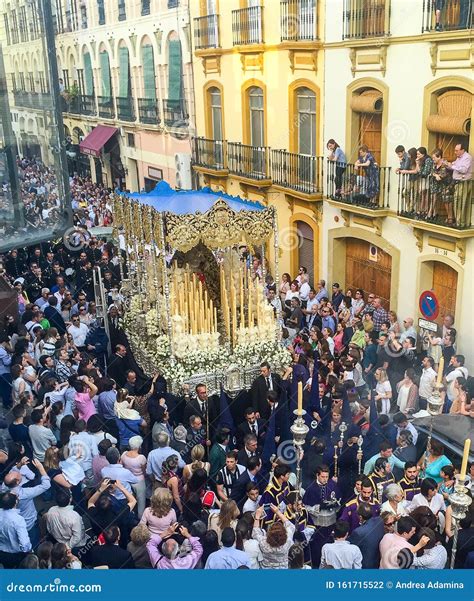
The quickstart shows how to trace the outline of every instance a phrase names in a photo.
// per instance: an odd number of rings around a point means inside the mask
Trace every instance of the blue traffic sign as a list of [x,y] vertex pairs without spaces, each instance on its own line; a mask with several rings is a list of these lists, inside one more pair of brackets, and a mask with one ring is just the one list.
[[421,313],[425,319],[430,320],[434,320],[438,317],[439,311],[439,302],[435,294],[431,291],[425,291],[420,295],[419,304],[419,308]]

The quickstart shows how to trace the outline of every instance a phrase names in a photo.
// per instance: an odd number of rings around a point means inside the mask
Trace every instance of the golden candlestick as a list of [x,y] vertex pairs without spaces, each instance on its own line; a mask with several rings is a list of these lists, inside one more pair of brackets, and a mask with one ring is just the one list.
[[460,474],[460,480],[462,481],[465,479],[467,471],[467,467],[471,443],[471,439],[469,438],[465,440],[464,447],[463,456]]

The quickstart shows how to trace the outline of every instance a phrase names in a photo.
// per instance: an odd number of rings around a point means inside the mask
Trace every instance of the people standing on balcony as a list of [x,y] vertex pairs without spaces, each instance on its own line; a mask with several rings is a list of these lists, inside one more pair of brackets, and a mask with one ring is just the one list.
[[446,223],[452,226],[455,222],[453,212],[453,192],[451,171],[447,167],[443,157],[443,153],[441,149],[437,148],[432,152],[433,169],[430,184],[429,210],[426,218],[433,221],[437,218],[438,206],[440,202],[444,203],[447,216]]
[[370,204],[374,205],[378,205],[378,197],[380,189],[380,181],[379,168],[372,154],[370,153],[367,145],[361,145],[359,148],[359,159],[355,162],[354,167],[357,169],[362,169],[363,175],[360,179],[361,180],[361,185],[359,185],[360,193],[366,196]]
[[445,1],[446,0],[434,0],[435,10],[435,29],[436,31],[440,31],[442,30],[441,19],[441,13],[444,7]]
[[402,194],[404,201],[404,212],[411,213],[415,212],[419,214],[417,202],[416,183],[419,177],[416,160],[417,156],[417,149],[413,147],[407,151],[408,159],[404,165],[399,168],[396,172],[409,178],[404,178]]
[[400,167],[396,169],[396,173],[398,174],[405,170],[410,169],[411,165],[411,160],[410,156],[406,151],[404,145],[399,145],[395,148],[395,152],[399,159],[400,163]]
[[335,198],[341,198],[341,191],[342,187],[343,175],[346,169],[347,160],[345,155],[342,149],[339,145],[334,139],[330,139],[327,143],[327,148],[330,152],[327,159],[335,163],[335,175],[334,179],[335,187]]
[[417,157],[416,159],[417,171],[419,175],[419,190],[420,198],[419,213],[416,214],[426,219],[428,212],[430,177],[433,167],[433,161],[428,155],[427,149],[424,147],[419,147],[417,150]]
[[452,175],[454,186],[454,199],[455,221],[458,227],[463,228],[470,224],[470,215],[469,215],[471,200],[473,165],[473,158],[466,150],[463,144],[459,143],[455,147],[454,151],[457,159],[451,163],[446,161],[445,166],[452,170]]

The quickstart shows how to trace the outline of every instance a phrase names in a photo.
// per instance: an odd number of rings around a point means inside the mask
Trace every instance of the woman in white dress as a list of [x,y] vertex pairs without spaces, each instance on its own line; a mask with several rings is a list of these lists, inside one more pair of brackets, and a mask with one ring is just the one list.
[[392,390],[387,374],[386,370],[382,368],[378,368],[375,373],[376,385],[376,391],[375,400],[380,401],[381,405],[381,413],[389,415],[392,396]]

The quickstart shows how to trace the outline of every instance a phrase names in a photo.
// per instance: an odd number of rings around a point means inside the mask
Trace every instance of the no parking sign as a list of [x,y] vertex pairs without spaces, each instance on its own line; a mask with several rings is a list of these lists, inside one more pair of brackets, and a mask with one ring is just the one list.
[[424,291],[420,296],[419,303],[419,307],[420,311],[424,318],[431,321],[435,320],[438,316],[439,312],[439,302],[435,294],[431,291]]

